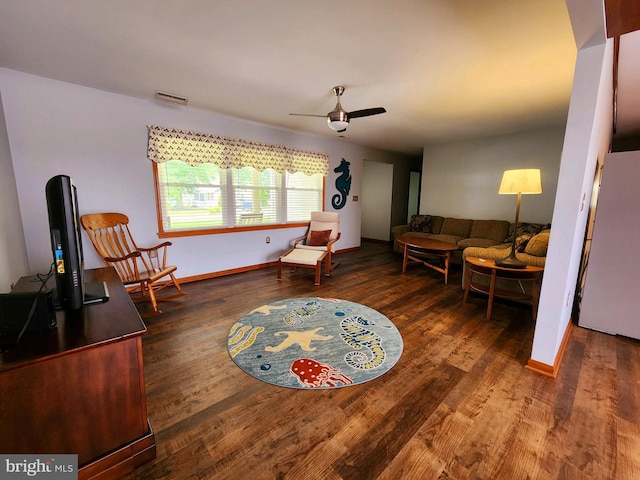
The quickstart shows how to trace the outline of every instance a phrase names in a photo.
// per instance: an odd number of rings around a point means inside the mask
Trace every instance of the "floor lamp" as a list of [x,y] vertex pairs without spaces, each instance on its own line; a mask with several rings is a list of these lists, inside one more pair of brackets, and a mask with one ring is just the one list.
[[503,259],[496,260],[495,264],[502,267],[511,268],[525,268],[527,265],[516,257],[516,243],[521,196],[528,194],[542,194],[540,169],[517,169],[515,170],[507,170],[504,172],[498,194],[517,194],[517,202],[512,244],[510,255]]

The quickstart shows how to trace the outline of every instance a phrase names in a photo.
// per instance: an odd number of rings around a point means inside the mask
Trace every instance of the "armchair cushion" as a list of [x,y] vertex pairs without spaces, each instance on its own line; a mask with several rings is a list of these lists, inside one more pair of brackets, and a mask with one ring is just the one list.
[[337,219],[329,218],[327,214],[331,212],[313,212],[324,215],[317,218],[312,218],[310,222],[309,231],[307,238],[307,245],[309,243],[311,232],[318,231],[331,230],[330,240],[334,240],[338,237],[339,229],[339,222]]
[[329,241],[332,230],[330,228],[329,230],[313,231],[310,232],[308,244],[310,246],[326,246]]

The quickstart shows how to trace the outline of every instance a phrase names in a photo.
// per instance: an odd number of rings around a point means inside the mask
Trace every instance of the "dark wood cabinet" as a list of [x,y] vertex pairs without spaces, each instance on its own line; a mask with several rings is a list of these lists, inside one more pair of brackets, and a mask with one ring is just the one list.
[[[73,312],[57,312],[57,328],[45,331],[27,332],[17,345],[0,354],[0,453],[72,453],[78,455],[79,478],[116,478],[145,462],[155,458],[155,439],[147,418],[141,337],[147,329],[114,270],[109,267],[86,271],[86,281],[106,281],[110,297],[107,303],[90,305]],[[15,286],[17,290],[30,288],[30,278],[24,278]]]

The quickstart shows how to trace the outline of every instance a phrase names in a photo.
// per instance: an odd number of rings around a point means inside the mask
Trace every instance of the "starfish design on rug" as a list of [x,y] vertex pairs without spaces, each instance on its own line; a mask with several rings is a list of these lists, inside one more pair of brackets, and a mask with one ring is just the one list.
[[274,333],[274,336],[287,335],[286,339],[282,341],[277,347],[266,346],[265,351],[276,352],[281,351],[295,344],[299,344],[303,351],[315,351],[316,347],[311,347],[311,342],[315,340],[329,340],[334,337],[330,335],[320,335],[316,332],[323,329],[323,326],[315,329],[307,331],[282,331]]
[[249,313],[250,314],[256,313],[257,312],[262,313],[265,315],[269,315],[271,314],[271,310],[280,310],[286,308],[286,305],[277,306],[269,305],[264,305],[256,308]]

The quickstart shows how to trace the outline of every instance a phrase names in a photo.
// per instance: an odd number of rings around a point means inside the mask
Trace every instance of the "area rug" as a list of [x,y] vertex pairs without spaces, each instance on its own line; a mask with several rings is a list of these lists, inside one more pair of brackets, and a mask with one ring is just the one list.
[[331,298],[291,298],[255,308],[233,325],[228,334],[227,346],[229,354],[238,367],[257,379],[278,386],[303,389],[312,388],[320,389],[337,388],[364,383],[378,377],[388,371],[400,358],[403,348],[402,337],[393,323],[385,316],[373,309],[357,303]]

